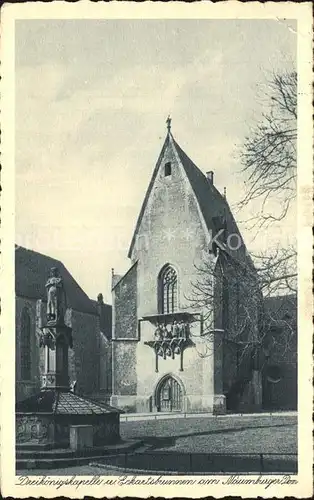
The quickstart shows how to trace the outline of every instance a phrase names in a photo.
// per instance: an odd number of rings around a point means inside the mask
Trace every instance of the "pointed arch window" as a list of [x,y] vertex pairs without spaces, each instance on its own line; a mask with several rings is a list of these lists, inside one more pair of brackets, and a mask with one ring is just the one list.
[[159,311],[163,314],[171,313],[177,311],[178,293],[178,279],[176,270],[170,265],[166,265],[162,270],[159,277]]
[[31,380],[31,322],[29,313],[27,309],[28,308],[24,308],[22,312],[21,321],[21,350],[20,348],[21,356],[21,380]]
[[165,177],[167,176],[171,176],[171,170],[172,172],[171,166],[172,168],[171,163],[172,162],[167,162],[165,165],[164,169]]

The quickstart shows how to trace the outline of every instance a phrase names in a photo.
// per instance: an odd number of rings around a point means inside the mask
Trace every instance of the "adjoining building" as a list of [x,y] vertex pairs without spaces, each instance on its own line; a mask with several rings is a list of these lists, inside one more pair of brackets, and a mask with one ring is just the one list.
[[40,311],[37,307],[45,307],[46,299],[45,281],[52,267],[57,268],[62,276],[67,294],[67,307],[68,321],[73,331],[73,348],[69,350],[69,377],[75,388],[76,392],[99,397],[105,401],[109,399],[111,390],[111,306],[104,304],[100,293],[97,302],[91,300],[77,283],[63,263],[49,256],[21,247],[16,247],[15,256],[15,281],[16,303],[15,307],[16,327],[16,400],[20,401],[39,391],[44,363],[39,345]]
[[297,410],[297,388],[298,374],[297,351],[298,338],[297,331],[297,298],[296,294],[283,295],[285,296],[269,297],[265,298],[264,302],[265,318],[265,327],[268,331],[265,346],[266,362],[263,371],[263,408],[270,410]]

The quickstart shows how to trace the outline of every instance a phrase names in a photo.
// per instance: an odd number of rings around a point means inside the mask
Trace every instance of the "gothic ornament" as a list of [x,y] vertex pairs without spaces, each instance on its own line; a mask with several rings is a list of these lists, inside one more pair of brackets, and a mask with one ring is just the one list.
[[166,322],[159,324],[158,322],[154,335],[154,340],[146,342],[144,343],[155,350],[155,371],[158,372],[158,358],[160,357],[166,360],[168,356],[174,359],[176,355],[180,355],[180,371],[183,371],[183,353],[186,348],[193,345],[193,343],[189,336],[189,324],[180,319],[180,321],[174,320],[170,326],[170,329]]
[[42,329],[44,330],[39,331],[39,345],[40,347],[44,347],[48,346],[51,350],[55,350],[56,341],[56,337],[54,333],[51,329],[47,328]]

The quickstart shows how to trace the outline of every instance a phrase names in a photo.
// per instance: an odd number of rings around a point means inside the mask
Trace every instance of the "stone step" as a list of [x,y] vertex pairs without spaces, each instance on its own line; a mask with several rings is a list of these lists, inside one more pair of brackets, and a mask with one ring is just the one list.
[[120,454],[132,452],[143,445],[143,440],[128,440],[115,445],[109,445],[106,447],[94,447],[90,449],[76,451],[68,449],[53,449],[44,451],[18,450],[16,452],[16,468],[20,470],[38,468],[38,469],[63,467],[88,464],[89,462],[102,459],[106,456],[114,456]]
[[39,469],[57,469],[82,465],[86,465],[93,461],[98,461],[103,459],[104,455],[98,455],[94,456],[92,455],[88,457],[75,457],[59,458],[55,458],[47,459],[49,458],[31,459],[16,459],[16,470]]
[[17,452],[22,451],[45,451],[54,449],[56,447],[51,443],[45,443],[31,442],[28,442],[24,443],[17,443],[16,446],[16,450]]
[[[48,451],[28,451],[30,450],[17,451],[16,455],[18,460],[39,459],[54,459],[63,458],[76,457],[80,456],[83,457],[87,457],[95,454],[96,450],[92,449],[87,449],[78,451],[67,449],[53,449]],[[106,455],[106,450],[99,450],[98,455]]]
[[[125,447],[118,447],[114,450],[112,448],[108,449],[103,447],[96,447],[94,448],[85,449],[77,451],[68,449],[55,449],[44,451],[30,451],[28,450],[18,451],[16,455],[18,459],[52,459],[74,457],[85,457],[92,456],[96,454],[100,456],[111,454],[114,452],[116,454],[125,452]],[[128,447],[128,450],[133,449],[130,447]]]

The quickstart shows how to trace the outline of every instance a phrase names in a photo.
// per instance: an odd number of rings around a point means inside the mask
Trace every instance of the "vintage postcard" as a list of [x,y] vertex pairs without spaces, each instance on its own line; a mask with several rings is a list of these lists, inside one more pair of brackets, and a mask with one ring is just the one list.
[[312,249],[312,3],[204,2],[101,2],[4,4],[1,18],[2,216],[1,239],[1,493],[6,497],[176,497],[310,497],[312,493]]

